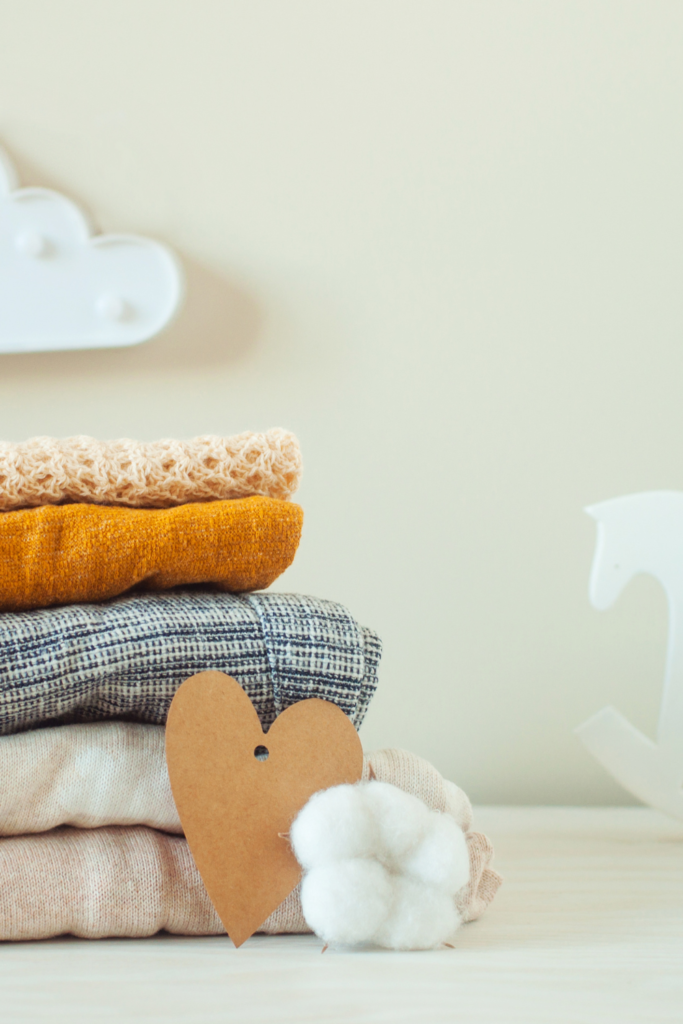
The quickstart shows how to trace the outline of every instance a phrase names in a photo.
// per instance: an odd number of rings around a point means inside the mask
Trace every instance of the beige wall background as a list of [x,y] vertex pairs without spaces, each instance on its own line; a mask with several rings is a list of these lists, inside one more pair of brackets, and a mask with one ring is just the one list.
[[629,800],[582,749],[571,729],[610,701],[652,735],[659,703],[666,631],[664,598],[652,580],[635,581],[611,612],[593,612],[586,598],[595,527],[581,508],[597,500],[648,488],[683,488],[683,137],[683,5],[659,0],[343,0],[0,0],[0,139],[20,168],[23,183],[54,186],[86,205],[102,229],[145,232],[171,243],[185,262],[190,289],[184,314],[167,334],[131,350],[0,356],[0,437],[16,440],[38,434],[155,437],[288,426],[300,436],[305,456],[305,536],[296,563],[277,586],[341,600],[386,641],[380,689],[362,732],[365,746],[402,745],[427,757],[480,801],[599,803]]

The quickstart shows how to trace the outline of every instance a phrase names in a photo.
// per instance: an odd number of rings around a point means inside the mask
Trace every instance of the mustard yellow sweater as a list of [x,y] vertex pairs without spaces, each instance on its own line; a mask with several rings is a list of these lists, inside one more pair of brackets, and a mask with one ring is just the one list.
[[232,593],[267,588],[292,562],[301,536],[303,509],[290,502],[262,497],[187,504],[168,509],[135,509],[84,504],[50,505],[0,514],[0,611],[15,611],[114,598],[134,587],[161,591],[181,584],[212,583]]

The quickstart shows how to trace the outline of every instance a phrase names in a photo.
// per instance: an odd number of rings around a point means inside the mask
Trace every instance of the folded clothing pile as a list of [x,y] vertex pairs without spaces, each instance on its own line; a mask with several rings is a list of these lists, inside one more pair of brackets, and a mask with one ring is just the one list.
[[[163,727],[124,722],[69,725],[0,738],[0,828],[7,838],[0,840],[0,939],[39,939],[65,933],[91,938],[110,936],[144,937],[163,929],[185,935],[218,935],[224,930],[205,890],[181,830],[166,771]],[[493,852],[486,837],[470,830],[472,810],[465,794],[422,759],[401,750],[385,750],[365,758],[364,777],[389,782],[421,798],[432,809],[450,814],[466,833],[470,860],[470,883],[458,894],[457,909],[463,921],[478,918],[495,894],[501,879],[489,866]],[[261,930],[267,933],[298,933],[311,931],[303,917],[298,886],[267,920]]]
[[146,444],[130,441],[100,442],[84,437],[66,439],[36,438],[24,444],[0,444],[0,548],[0,611],[18,611],[110,599],[135,588],[159,591],[182,585],[210,583],[228,592],[244,592],[267,587],[292,563],[300,538],[303,512],[289,500],[302,472],[297,440],[282,429],[264,434],[243,434],[232,438],[202,437],[190,442],[166,441]]
[[[188,935],[209,935],[223,932],[185,842],[171,794],[164,754],[164,725],[173,695],[185,679],[203,670],[221,670],[237,679],[253,702],[265,729],[287,706],[313,696],[333,701],[359,728],[377,684],[380,640],[338,604],[301,595],[261,593],[292,561],[300,538],[302,511],[289,500],[302,472],[298,444],[291,434],[278,430],[223,439],[208,436],[191,442],[97,442],[88,438],[38,439],[19,445],[0,445],[0,873],[0,940],[37,939],[68,933],[88,937],[149,935],[161,929]],[[429,806],[451,813],[467,833],[472,871],[459,908],[463,920],[478,916],[495,893],[499,879],[490,869],[491,850],[485,837],[469,832],[470,810],[466,797],[425,762],[403,752],[386,751],[370,757],[365,770],[423,798]],[[296,889],[263,926],[266,932],[307,931]]]

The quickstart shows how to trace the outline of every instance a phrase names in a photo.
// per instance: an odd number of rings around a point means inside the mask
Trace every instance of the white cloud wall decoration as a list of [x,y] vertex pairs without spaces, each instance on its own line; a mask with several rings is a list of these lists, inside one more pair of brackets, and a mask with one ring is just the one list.
[[5,153],[0,149],[0,352],[21,352],[126,346],[145,341],[160,332],[172,320],[180,305],[183,292],[183,275],[179,261],[168,247],[150,239],[132,235],[95,235],[84,212],[62,194],[43,188],[18,188],[15,170]]

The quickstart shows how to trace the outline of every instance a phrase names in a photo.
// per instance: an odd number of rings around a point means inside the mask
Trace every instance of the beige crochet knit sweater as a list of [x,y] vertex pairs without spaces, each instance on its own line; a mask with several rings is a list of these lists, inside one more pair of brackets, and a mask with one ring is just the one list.
[[212,501],[257,495],[288,500],[299,485],[302,469],[301,452],[295,436],[279,427],[264,433],[247,432],[226,438],[209,435],[185,441],[167,439],[154,442],[142,442],[131,440],[101,441],[85,436],[66,438],[37,437],[21,443],[0,442],[0,511],[68,502],[93,503],[134,507],[161,508],[199,501]]

